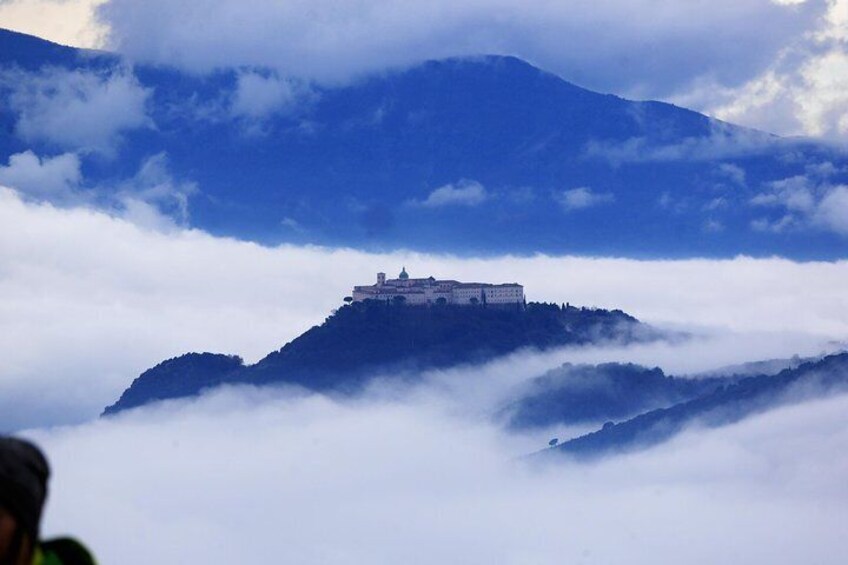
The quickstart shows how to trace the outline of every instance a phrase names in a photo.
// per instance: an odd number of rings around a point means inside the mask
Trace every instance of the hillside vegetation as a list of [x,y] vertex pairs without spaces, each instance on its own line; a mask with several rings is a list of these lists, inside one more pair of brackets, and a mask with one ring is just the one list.
[[665,441],[690,426],[716,427],[731,424],[753,415],[781,406],[836,394],[848,392],[848,352],[826,357],[819,361],[804,363],[796,368],[787,369],[775,375],[765,375],[743,378],[736,383],[718,387],[714,391],[676,405],[651,411],[617,424],[607,423],[602,429],[566,442],[551,451],[578,457],[595,457],[603,454],[640,449]]
[[222,384],[292,384],[315,390],[354,391],[378,373],[408,374],[420,370],[483,362],[525,348],[544,350],[560,346],[616,340],[627,342],[656,339],[661,335],[623,312],[536,303],[498,307],[465,307],[449,305],[422,307],[367,301],[343,306],[323,322],[253,365],[244,367],[238,358],[208,354],[190,354],[158,365],[137,378],[116,403],[105,410],[107,414],[159,400],[192,396],[204,389]]

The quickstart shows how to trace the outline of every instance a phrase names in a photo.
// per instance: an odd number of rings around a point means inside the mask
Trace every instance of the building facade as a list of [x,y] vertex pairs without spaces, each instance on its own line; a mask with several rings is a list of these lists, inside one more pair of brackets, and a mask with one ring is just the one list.
[[351,300],[358,302],[369,300],[394,301],[398,296],[407,305],[423,305],[444,304],[467,305],[483,304],[498,305],[523,304],[525,300],[523,286],[516,283],[499,284],[481,283],[465,283],[454,280],[438,280],[433,277],[423,278],[410,278],[404,267],[397,279],[386,279],[385,273],[377,273],[377,284],[366,286],[354,286]]

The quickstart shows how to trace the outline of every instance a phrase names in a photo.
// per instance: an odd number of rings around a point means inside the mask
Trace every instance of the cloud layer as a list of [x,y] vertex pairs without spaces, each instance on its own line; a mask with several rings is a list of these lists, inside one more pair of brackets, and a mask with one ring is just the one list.
[[[682,4],[668,0],[580,1],[565,4],[540,0],[531,2],[471,0],[458,4],[440,0],[426,3],[413,0],[367,0],[339,5],[331,1],[204,0],[190,3],[123,0],[16,0],[0,4],[0,25],[83,46],[114,48],[138,60],[178,65],[198,72],[231,66],[272,68],[280,75],[329,83],[433,58],[490,53],[516,55],[586,87],[632,97],[670,100],[724,119],[781,134],[803,134],[844,140],[848,134],[848,110],[844,80],[848,49],[848,0],[753,0]],[[262,84],[252,76],[246,106],[236,105],[249,114],[284,102],[286,84],[266,81]]]
[[[271,3],[262,1],[207,0],[185,4],[112,0],[100,9],[101,18],[110,26],[112,44],[133,57],[178,63],[200,70],[225,65],[263,65],[277,68],[289,74],[331,80],[437,57],[491,53],[519,54],[557,73],[602,89],[634,92],[646,81],[655,92],[672,92],[698,75],[714,75],[731,84],[738,84],[770,63],[782,47],[808,30],[814,18],[823,12],[819,1],[789,7],[766,0],[681,5],[667,0],[649,0],[554,3],[550,2],[474,1],[460,3],[370,0],[343,5],[329,1]],[[752,34],[752,20],[766,27]]]
[[6,166],[0,165],[0,185],[14,187],[23,194],[37,198],[41,198],[55,202],[69,201],[76,200],[76,195],[82,180],[79,157],[73,153],[68,153],[52,157],[40,157],[31,151],[11,155]]
[[724,344],[692,350],[616,353],[619,358],[658,364],[671,371],[697,371],[760,357],[818,353],[826,341],[848,337],[848,304],[843,300],[848,263],[798,263],[777,259],[657,261],[544,256],[471,259],[412,253],[373,254],[350,250],[287,246],[269,248],[169,226],[163,231],[130,223],[122,212],[111,215],[82,208],[65,209],[23,201],[13,190],[0,193],[0,324],[5,339],[0,344],[0,395],[4,428],[86,420],[114,400],[139,372],[165,359],[193,350],[241,354],[251,363],[320,322],[349,294],[351,286],[373,280],[378,270],[389,272],[405,264],[413,275],[524,283],[529,299],[622,309],[648,322],[690,328],[694,325],[709,329],[709,333],[736,332],[737,348]]
[[593,89],[641,98],[671,99],[728,120],[782,134],[803,134],[845,139],[848,134],[848,108],[843,81],[848,53],[844,45],[848,34],[848,0],[803,0],[795,2],[756,0],[682,4],[665,0],[645,0],[557,3],[553,2],[475,1],[461,3],[372,0],[347,4],[343,10],[331,1],[271,3],[262,1],[207,0],[188,4],[111,0],[99,12],[111,31],[111,45],[134,57],[204,69],[230,65],[263,65],[289,74],[328,83],[432,58],[487,53],[517,55],[563,77]]
[[0,76],[0,85],[11,90],[9,104],[18,115],[15,133],[26,142],[45,142],[62,150],[93,151],[112,155],[123,131],[151,126],[145,107],[150,91],[142,87],[129,69],[114,69],[108,72],[77,71],[54,68],[43,70],[39,73],[30,73],[14,70],[4,70]]
[[43,530],[46,536],[71,533],[91,546],[102,563],[133,563],[278,561],[302,563],[536,563],[655,562],[657,553],[674,562],[840,563],[846,551],[841,517],[848,499],[844,483],[847,397],[787,408],[730,427],[707,431],[693,429],[658,449],[590,464],[529,464],[520,457],[545,446],[552,435],[565,439],[587,430],[558,428],[525,435],[506,434],[490,417],[513,386],[567,360],[572,362],[635,361],[681,374],[759,358],[817,353],[848,334],[848,304],[843,299],[848,263],[796,263],[784,260],[662,261],[552,257],[465,259],[408,253],[370,254],[349,250],[286,246],[273,249],[184,230],[157,231],[99,211],[33,203],[4,188],[0,193],[0,381],[0,427],[88,421],[142,369],[186,350],[239,352],[252,361],[321,320],[355,284],[372,280],[376,271],[405,263],[412,273],[525,283],[530,299],[623,308],[647,320],[697,330],[704,336],[685,343],[518,354],[484,366],[427,372],[415,387],[398,387],[379,381],[361,398],[340,400],[284,389],[223,388],[190,401],[163,403],[105,420],[24,432],[45,448],[55,472]]
[[222,390],[189,404],[175,404],[73,428],[28,433],[49,452],[55,472],[44,530],[46,535],[70,532],[89,543],[102,562],[128,564],[184,562],[222,563],[273,561],[299,563],[655,563],[658,554],[670,562],[698,564],[730,562],[790,564],[805,562],[840,564],[846,552],[842,518],[848,497],[843,478],[848,461],[842,447],[848,439],[846,396],[784,409],[729,427],[707,431],[693,429],[671,443],[649,451],[584,465],[562,462],[540,467],[515,458],[546,445],[548,436],[507,436],[486,421],[452,414],[437,400],[367,398],[348,403],[282,391],[260,395],[249,389]]

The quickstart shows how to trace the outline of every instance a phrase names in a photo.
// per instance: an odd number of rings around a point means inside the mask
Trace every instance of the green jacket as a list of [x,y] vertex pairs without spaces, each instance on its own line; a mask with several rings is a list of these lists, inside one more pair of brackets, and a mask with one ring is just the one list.
[[33,565],[96,565],[96,562],[88,550],[80,543],[70,538],[59,538],[39,543],[36,548],[33,560]]

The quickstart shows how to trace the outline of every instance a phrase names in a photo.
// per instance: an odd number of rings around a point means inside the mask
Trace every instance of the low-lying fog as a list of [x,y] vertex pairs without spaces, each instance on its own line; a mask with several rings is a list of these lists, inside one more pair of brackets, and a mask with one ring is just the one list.
[[123,415],[117,419],[28,434],[48,450],[56,472],[46,523],[46,534],[73,532],[96,549],[103,563],[411,563],[514,564],[605,563],[842,563],[848,547],[844,532],[848,429],[846,396],[778,410],[733,426],[707,431],[693,430],[653,450],[588,464],[527,462],[521,455],[544,446],[548,437],[510,436],[486,420],[454,410],[436,394],[388,400],[384,394],[347,402],[281,391],[226,388],[189,403],[172,403]]
[[[45,448],[55,469],[44,533],[73,533],[91,545],[103,563],[499,563],[841,563],[848,555],[843,518],[848,507],[847,396],[780,409],[726,428],[690,431],[649,451],[587,463],[531,463],[522,456],[586,430],[562,428],[523,434],[506,432],[491,416],[518,384],[564,362],[630,361],[663,368],[668,374],[692,374],[742,362],[836,351],[848,337],[848,262],[799,263],[778,259],[647,261],[607,258],[549,257],[463,258],[400,252],[382,254],[307,247],[268,248],[193,231],[153,232],[98,212],[25,203],[13,192],[0,188],[0,404],[0,430],[21,429]],[[392,275],[403,266],[414,275],[524,284],[529,300],[622,309],[651,324],[694,333],[692,340],[632,346],[617,345],[514,355],[483,366],[428,372],[411,388],[380,381],[362,398],[343,400],[284,389],[225,388],[191,401],[163,403],[102,421],[95,418],[142,370],[187,351],[235,352],[252,363],[325,318],[355,284],[368,284],[380,269]]]
[[192,231],[154,232],[102,213],[81,208],[63,209],[23,202],[14,191],[0,188],[0,336],[0,429],[87,421],[113,402],[138,374],[163,360],[191,351],[239,354],[252,363],[323,320],[351,291],[352,285],[375,282],[378,269],[393,275],[404,266],[415,275],[524,284],[528,300],[622,309],[646,322],[713,336],[717,347],[686,346],[679,355],[668,345],[622,353],[581,353],[577,358],[588,361],[616,359],[655,364],[674,374],[764,358],[817,354],[848,337],[848,298],[844,292],[848,263],[798,263],[780,259],[653,261],[538,256],[473,259],[402,252],[375,254],[351,250],[285,246],[269,248]]

